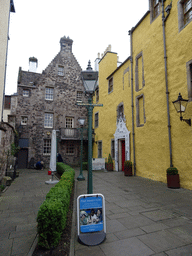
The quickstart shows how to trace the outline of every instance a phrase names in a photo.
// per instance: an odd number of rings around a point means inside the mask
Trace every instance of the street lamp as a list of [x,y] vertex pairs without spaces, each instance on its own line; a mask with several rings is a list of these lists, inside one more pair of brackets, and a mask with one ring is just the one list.
[[83,157],[83,128],[85,121],[85,119],[83,118],[79,118],[78,121],[80,125],[81,142],[81,149],[80,164],[80,173],[78,177],[77,176],[77,180],[81,181],[86,179],[84,178],[83,173],[82,167]]
[[90,61],[89,60],[88,65],[86,71],[82,71],[81,74],[85,90],[86,94],[88,94],[88,102],[87,106],[88,110],[88,180],[87,193],[89,194],[93,194],[92,172],[92,118],[93,110],[94,106],[92,102],[93,100],[93,94],[94,94],[97,83],[98,77],[98,71],[93,71],[91,65]]
[[183,121],[184,121],[191,126],[191,119],[183,119],[182,113],[183,114],[185,112],[188,102],[188,100],[182,98],[181,94],[179,93],[178,99],[172,102],[173,103],[175,108],[178,114],[179,112],[180,114],[180,120]]

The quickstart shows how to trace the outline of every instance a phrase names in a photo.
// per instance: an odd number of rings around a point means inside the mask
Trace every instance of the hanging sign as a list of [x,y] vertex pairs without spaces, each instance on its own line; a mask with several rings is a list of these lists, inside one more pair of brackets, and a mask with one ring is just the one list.
[[77,214],[78,232],[78,236],[81,243],[88,245],[97,245],[104,241],[106,234],[105,210],[105,200],[103,195],[101,194],[87,194],[85,195],[80,195],[77,200]]

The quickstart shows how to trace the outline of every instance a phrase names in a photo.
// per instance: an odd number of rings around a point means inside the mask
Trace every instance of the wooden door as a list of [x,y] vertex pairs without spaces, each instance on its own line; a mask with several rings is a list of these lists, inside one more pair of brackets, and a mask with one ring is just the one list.
[[125,157],[125,141],[121,141],[121,145],[122,149],[121,147],[122,151],[121,149],[122,153],[122,171],[124,171],[124,167]]
[[22,148],[18,153],[18,169],[23,169],[27,168],[28,164],[28,149],[24,148]]

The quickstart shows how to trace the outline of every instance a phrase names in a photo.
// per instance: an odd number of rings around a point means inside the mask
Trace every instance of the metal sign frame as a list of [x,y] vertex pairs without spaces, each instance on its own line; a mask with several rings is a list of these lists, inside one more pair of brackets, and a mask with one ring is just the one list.
[[[88,194],[80,195],[77,199],[77,220],[78,238],[80,242],[86,245],[97,245],[101,243],[105,240],[106,236],[106,227],[105,206],[105,199],[103,195],[99,193],[95,194]],[[93,212],[98,211],[102,212],[101,218],[102,216],[102,221],[98,219],[97,215],[93,213],[92,217],[91,214],[92,210]],[[81,224],[80,222],[80,218],[82,214],[87,216],[86,220],[86,224]],[[88,215],[89,212],[89,217]]]

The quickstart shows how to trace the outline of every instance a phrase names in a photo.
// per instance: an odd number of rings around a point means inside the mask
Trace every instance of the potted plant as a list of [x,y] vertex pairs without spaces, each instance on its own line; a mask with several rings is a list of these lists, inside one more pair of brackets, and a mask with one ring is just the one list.
[[169,167],[167,170],[167,184],[168,188],[180,188],[180,181],[178,172],[177,168],[173,167]]
[[127,176],[132,176],[132,162],[130,160],[126,160],[124,163],[124,175]]
[[113,171],[113,160],[111,156],[111,154],[109,154],[107,163],[106,164],[106,169],[109,171]]

